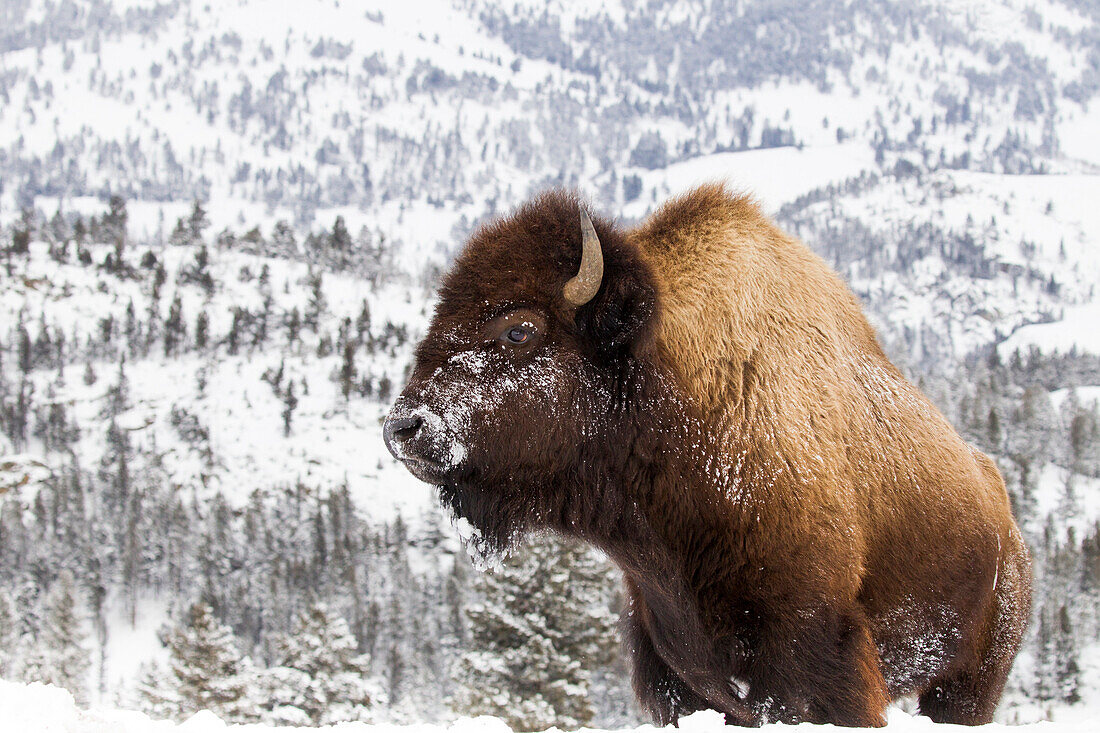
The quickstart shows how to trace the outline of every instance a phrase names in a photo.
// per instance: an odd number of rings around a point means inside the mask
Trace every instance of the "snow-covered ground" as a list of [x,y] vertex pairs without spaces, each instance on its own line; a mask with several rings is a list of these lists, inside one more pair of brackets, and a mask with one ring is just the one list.
[[[787,146],[768,149],[710,154],[676,163],[666,168],[652,171],[639,171],[645,190],[652,190],[658,201],[684,193],[701,184],[717,181],[727,182],[733,190],[751,193],[769,213],[806,193],[829,184],[842,182],[872,168],[874,151],[859,142],[802,148]],[[637,200],[624,207],[624,215],[640,219],[655,206],[651,197]],[[799,176],[790,176],[790,170],[800,170]]]
[[[274,727],[262,725],[228,725],[209,712],[199,713],[181,724],[154,720],[141,713],[101,708],[81,710],[67,691],[56,687],[39,684],[23,685],[0,680],[0,733],[199,733],[234,731],[238,733],[260,733],[264,731],[324,730],[345,733],[508,733],[512,730],[499,719],[489,717],[461,718],[446,726],[423,724],[409,725],[346,723],[320,728]],[[991,724],[980,729],[988,731],[1013,731],[1017,733],[1095,733],[1097,720],[1081,714],[1063,721],[1014,726]],[[915,733],[931,731],[970,731],[975,729],[961,726],[938,725],[925,718],[894,709],[890,713],[887,729],[896,733]],[[682,719],[678,729],[683,733],[719,733],[725,730],[723,717],[714,711],[704,711]],[[769,724],[759,729],[766,732],[834,730],[835,726]],[[645,733],[658,730],[652,726],[644,725],[632,730]]]
[[1100,302],[1092,302],[1083,305],[1066,308],[1062,319],[1051,323],[1030,325],[1022,327],[1000,347],[1002,354],[1009,354],[1018,349],[1024,354],[1032,345],[1046,352],[1065,353],[1074,348],[1091,353],[1100,353]]

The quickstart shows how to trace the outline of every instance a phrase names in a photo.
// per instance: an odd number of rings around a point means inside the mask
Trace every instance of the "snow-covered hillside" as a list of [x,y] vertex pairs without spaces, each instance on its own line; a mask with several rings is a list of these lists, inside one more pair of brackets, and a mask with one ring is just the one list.
[[[234,353],[158,349],[123,367],[129,385],[129,406],[115,418],[137,453],[153,451],[182,496],[203,501],[215,490],[238,506],[258,487],[303,483],[347,484],[357,505],[370,506],[378,518],[391,517],[396,506],[410,516],[428,506],[428,489],[394,466],[378,437],[386,399],[347,401],[329,374],[338,370],[342,353],[317,354],[316,344],[290,344],[290,349],[264,353],[251,338]],[[207,315],[209,331],[216,339],[232,330],[234,313],[254,312],[269,320],[273,335],[282,330],[293,309],[308,319],[313,292],[309,267],[304,263],[229,251],[211,253],[208,270],[217,287],[210,293],[201,282],[186,279],[199,253],[190,247],[139,248],[130,257],[136,263],[148,254],[156,259],[166,278],[162,302],[150,300],[149,283],[140,277],[110,278],[77,262],[60,263],[50,257],[45,243],[35,243],[0,295],[0,310],[11,325],[24,318],[57,337],[79,342],[107,321],[124,331],[131,308],[131,321],[156,309],[166,312],[178,303],[182,335],[194,334],[200,313]],[[345,319],[356,320],[365,309],[380,334],[368,364],[355,377],[356,385],[401,382],[409,345],[425,328],[427,309],[423,296],[410,303],[408,289],[395,284],[375,289],[350,274],[329,274],[317,286],[325,303],[316,310],[316,326],[304,329],[337,332]],[[103,358],[62,367],[37,389],[70,409],[71,419],[82,428],[74,454],[86,465],[96,461],[110,426],[100,419],[114,374]],[[281,371],[287,383],[307,381],[308,391],[298,393],[292,434],[283,429],[284,400],[263,375]],[[179,421],[190,421],[206,435],[201,445],[189,444]],[[383,343],[399,324],[406,334],[401,344]],[[86,250],[94,261],[101,261],[110,248],[93,245]],[[84,378],[89,366],[100,378]]]
[[[285,642],[304,612],[325,603],[386,690],[373,711],[376,720],[438,722],[458,715],[463,657],[476,652],[469,619],[485,596],[426,488],[391,460],[380,439],[380,420],[404,380],[412,349],[430,317],[437,277],[474,226],[549,186],[577,187],[601,211],[629,224],[698,182],[722,179],[751,194],[841,273],[864,303],[889,352],[973,443],[997,458],[1036,560],[1036,617],[1000,718],[1027,721],[1100,697],[1100,658],[1085,643],[1100,634],[1100,292],[1100,9],[1090,0],[652,2],[303,0],[274,4],[260,0],[0,0],[0,677],[64,680],[85,700],[150,708],[149,663],[172,664],[165,640],[202,600],[226,627],[242,669],[285,670]],[[637,723],[623,668],[596,664],[577,688],[602,728]]]
[[[43,1],[12,4],[5,46],[0,121],[6,146],[3,198],[9,211],[45,193],[68,198],[116,192],[141,201],[185,201],[197,196],[257,224],[263,215],[292,212],[307,224],[319,209],[400,221],[399,233],[407,245],[430,248],[450,235],[424,219],[459,221],[511,203],[535,184],[577,184],[610,204],[652,200],[689,182],[686,168],[673,166],[666,178],[649,172],[723,151],[796,145],[823,151],[799,161],[784,154],[705,162],[693,170],[712,175],[759,167],[812,166],[811,174],[785,177],[813,186],[873,168],[872,146],[888,156],[954,160],[966,155],[983,168],[1011,168],[1011,147],[1044,152],[1043,165],[1056,170],[1081,169],[1094,153],[1079,131],[1091,119],[1087,104],[1092,88],[1088,4],[1075,9],[1059,2],[947,4],[923,1],[892,9],[869,1],[840,8],[817,2],[786,18],[774,16],[769,3],[706,4],[668,1],[651,10],[566,2],[556,12],[509,3],[433,0],[407,4],[311,0],[272,7],[259,1],[105,2],[75,9]],[[435,207],[435,216],[411,215],[422,202]],[[1070,142],[1063,154],[1054,135],[1062,129]],[[842,138],[851,144],[828,153]]]
[[[1099,156],[1095,151],[1096,87],[1095,8],[1083,1],[809,4],[797,13],[773,12],[770,3],[659,3],[651,9],[568,1],[543,8],[480,0],[341,4],[332,0],[310,0],[278,6],[252,1],[101,2],[82,8],[37,1],[11,4],[0,82],[0,207],[10,218],[23,207],[86,213],[95,200],[117,192],[128,198],[134,236],[164,240],[192,198],[205,200],[216,231],[226,226],[328,223],[341,214],[352,232],[369,223],[395,242],[399,264],[416,272],[429,261],[444,262],[472,224],[547,185],[578,186],[611,213],[633,220],[699,181],[720,178],[755,193],[772,212],[815,189],[886,171],[936,171],[931,179],[885,180],[829,204],[887,237],[922,224],[976,236],[998,269],[1052,277],[1063,288],[1055,300],[994,282],[972,298],[982,305],[959,304],[959,295],[975,278],[943,285],[942,263],[926,262],[918,279],[874,308],[897,315],[897,325],[941,332],[955,359],[1034,320],[1059,320],[1061,303],[1077,305],[1097,269],[1094,206]],[[896,285],[848,273],[863,295]]]

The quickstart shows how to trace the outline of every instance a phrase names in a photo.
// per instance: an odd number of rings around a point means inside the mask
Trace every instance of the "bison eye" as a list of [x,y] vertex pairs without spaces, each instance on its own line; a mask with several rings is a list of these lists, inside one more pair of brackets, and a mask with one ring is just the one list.
[[508,343],[516,345],[522,345],[528,342],[531,337],[531,330],[522,326],[513,326],[503,333],[504,338]]
[[517,308],[496,317],[485,325],[483,333],[486,342],[501,344],[511,349],[515,349],[517,355],[528,352],[539,345],[546,334],[546,317],[530,308]]

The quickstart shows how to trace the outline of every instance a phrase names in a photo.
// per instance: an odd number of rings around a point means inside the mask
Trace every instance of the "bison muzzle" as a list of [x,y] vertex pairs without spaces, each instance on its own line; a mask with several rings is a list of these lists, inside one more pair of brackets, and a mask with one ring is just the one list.
[[853,295],[819,258],[773,225],[750,200],[709,185],[673,201],[635,229],[591,219],[574,195],[547,193],[474,234],[444,279],[430,331],[416,349],[414,370],[385,425],[385,443],[415,476],[436,486],[480,555],[505,553],[531,531],[552,531],[595,544],[622,569],[628,602],[621,624],[633,660],[635,692],[659,725],[701,708],[717,708],[734,724],[811,721],[851,726],[881,726],[890,699],[917,694],[922,712],[937,721],[975,724],[990,721],[1025,628],[1030,608],[1030,562],[999,473],[990,459],[966,445],[931,403],[887,359]]

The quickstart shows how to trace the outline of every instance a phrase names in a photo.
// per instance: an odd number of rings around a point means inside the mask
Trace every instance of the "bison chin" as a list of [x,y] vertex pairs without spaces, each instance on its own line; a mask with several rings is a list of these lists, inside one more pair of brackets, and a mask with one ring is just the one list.
[[489,571],[497,569],[524,537],[530,524],[529,510],[525,509],[517,502],[508,500],[493,492],[484,491],[479,487],[453,483],[439,486],[439,497],[442,508],[457,531],[466,550],[478,571]]

